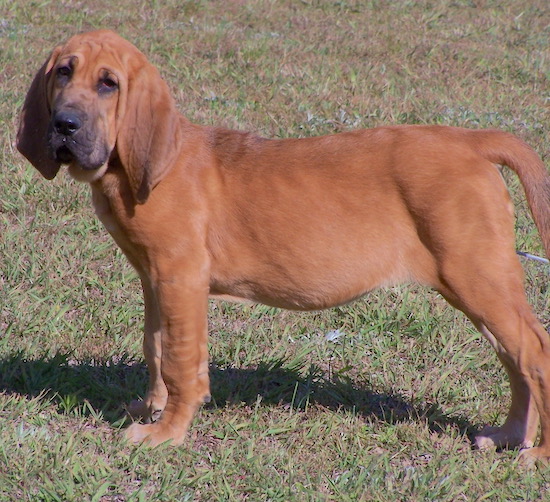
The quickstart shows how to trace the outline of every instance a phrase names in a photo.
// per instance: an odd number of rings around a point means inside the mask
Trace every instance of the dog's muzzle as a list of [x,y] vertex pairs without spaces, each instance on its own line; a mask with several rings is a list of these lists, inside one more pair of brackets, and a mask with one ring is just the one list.
[[106,147],[102,143],[98,143],[94,135],[90,133],[89,126],[86,125],[86,120],[77,110],[67,109],[63,109],[54,112],[50,124],[48,140],[51,157],[56,161],[62,164],[70,164],[74,163],[84,170],[95,170],[102,166],[108,159],[108,152]]

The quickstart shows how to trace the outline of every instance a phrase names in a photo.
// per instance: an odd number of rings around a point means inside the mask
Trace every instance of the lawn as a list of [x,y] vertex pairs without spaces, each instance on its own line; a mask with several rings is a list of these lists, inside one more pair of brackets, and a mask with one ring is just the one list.
[[[199,411],[184,447],[151,449],[129,446],[123,439],[123,405],[145,393],[147,378],[141,347],[143,305],[138,278],[93,214],[89,190],[63,173],[48,183],[14,150],[18,113],[33,76],[55,46],[79,31],[111,27],[140,48],[159,69],[170,86],[181,112],[194,122],[255,131],[266,137],[303,137],[387,124],[438,124],[468,127],[495,127],[518,134],[547,160],[550,149],[550,6],[546,0],[335,1],[331,0],[60,1],[0,0],[0,354],[0,501],[16,501],[391,501],[550,500],[550,469],[526,470],[514,462],[518,451],[474,451],[470,438],[486,424],[501,424],[506,415],[510,395],[506,375],[491,348],[462,314],[450,308],[438,294],[412,285],[379,290],[351,305],[322,312],[296,313],[260,306],[211,302],[209,317],[212,401]],[[543,257],[541,244],[515,176],[505,176],[516,207],[517,248]],[[545,327],[550,327],[548,266],[523,259],[529,300]]]

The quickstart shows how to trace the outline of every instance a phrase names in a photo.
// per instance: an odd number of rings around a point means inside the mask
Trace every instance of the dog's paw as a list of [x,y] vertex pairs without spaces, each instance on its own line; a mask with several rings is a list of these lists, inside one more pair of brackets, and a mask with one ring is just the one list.
[[517,462],[524,467],[529,469],[533,469],[538,466],[544,467],[548,467],[550,464],[550,452],[547,448],[536,447],[530,448],[522,449],[517,459]]
[[518,434],[516,430],[512,431],[508,430],[503,427],[493,427],[487,426],[475,438],[475,447],[481,450],[493,448],[532,448],[534,443],[525,439],[522,435]]
[[125,436],[127,440],[134,444],[144,444],[151,447],[155,447],[169,441],[171,446],[177,446],[183,444],[185,437],[185,431],[179,431],[172,427],[163,425],[159,422],[152,424],[139,424],[135,423],[131,425],[126,429]]

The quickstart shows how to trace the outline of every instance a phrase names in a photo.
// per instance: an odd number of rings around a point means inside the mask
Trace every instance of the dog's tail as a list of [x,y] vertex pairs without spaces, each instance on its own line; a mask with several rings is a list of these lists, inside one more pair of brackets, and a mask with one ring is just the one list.
[[524,189],[527,201],[545,249],[546,254],[550,259],[550,175],[541,159],[533,149],[520,139],[512,134],[496,130],[474,131],[474,147],[478,153],[491,162],[509,167],[516,173]]

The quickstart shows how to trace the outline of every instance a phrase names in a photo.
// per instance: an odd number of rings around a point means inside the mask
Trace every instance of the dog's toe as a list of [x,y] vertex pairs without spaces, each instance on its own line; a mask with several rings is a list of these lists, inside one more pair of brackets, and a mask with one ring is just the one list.
[[150,424],[141,424],[135,423],[128,427],[125,434],[127,440],[134,444],[138,444],[142,443],[151,447],[155,447],[166,442],[170,442],[171,446],[177,446],[183,443],[185,435],[185,431],[181,432],[172,427],[163,425],[161,422]]
[[530,448],[522,449],[517,459],[517,462],[524,467],[529,469],[533,469],[538,466],[544,467],[548,467],[550,464],[550,453],[549,449],[540,447]]
[[533,448],[534,443],[524,438],[522,434],[518,433],[518,428],[493,427],[487,426],[475,438],[474,444],[476,448],[481,450],[493,448]]

